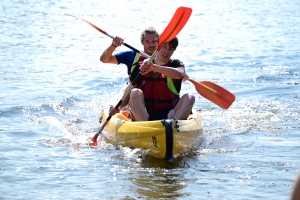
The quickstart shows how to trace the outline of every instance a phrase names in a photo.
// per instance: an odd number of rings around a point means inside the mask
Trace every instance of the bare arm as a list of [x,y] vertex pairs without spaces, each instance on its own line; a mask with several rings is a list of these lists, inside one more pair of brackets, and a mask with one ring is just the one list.
[[150,65],[147,65],[147,62],[140,63],[141,66],[140,67],[141,74],[143,75],[152,71],[155,71],[165,75],[165,76],[169,77],[173,79],[178,79],[182,78],[185,74],[185,70],[184,67],[180,67],[174,68],[165,66],[161,66],[156,64],[151,63]]
[[107,63],[118,64],[118,62],[115,56],[113,55],[112,54],[117,47],[122,45],[123,41],[123,39],[117,36],[113,39],[113,40],[112,44],[104,51],[100,57],[100,61],[104,63]]

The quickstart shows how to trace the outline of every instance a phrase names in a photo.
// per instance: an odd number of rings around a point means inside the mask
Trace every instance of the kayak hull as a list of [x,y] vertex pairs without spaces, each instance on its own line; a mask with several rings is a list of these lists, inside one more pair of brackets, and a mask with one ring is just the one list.
[[[190,115],[187,120],[175,120],[171,119],[151,121],[140,121],[134,122],[121,113],[118,113],[112,117],[103,129],[102,134],[107,141],[112,144],[117,146],[120,145],[125,147],[140,148],[145,150],[146,155],[164,159],[171,159],[180,155],[198,148],[201,142],[201,137],[203,132],[203,128],[199,113],[195,110],[193,110],[193,114]],[[100,127],[105,122],[108,116],[108,110],[104,109],[101,114],[100,119]]]

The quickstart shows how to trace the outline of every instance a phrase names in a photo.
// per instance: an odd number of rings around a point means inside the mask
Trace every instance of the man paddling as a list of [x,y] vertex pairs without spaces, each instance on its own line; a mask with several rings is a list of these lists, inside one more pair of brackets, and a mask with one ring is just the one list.
[[[136,77],[139,73],[139,62],[147,58],[140,54],[135,52],[134,50],[130,50],[118,53],[113,55],[113,53],[115,49],[123,44],[123,39],[120,37],[116,36],[113,40],[111,45],[104,51],[100,57],[100,61],[104,63],[119,64],[124,64],[127,66],[127,70],[129,81],[129,82],[133,82]],[[144,50],[142,51],[150,57],[157,48],[159,35],[157,31],[152,27],[148,27],[142,31],[140,40],[142,45],[143,45]],[[127,105],[129,101],[129,95],[122,103],[120,107],[120,108],[114,109],[112,105],[110,108],[110,115],[112,115],[120,111],[118,110],[117,110]]]
[[186,119],[191,112],[195,101],[195,96],[190,94],[184,94],[181,98],[179,95],[181,89],[182,79],[185,75],[184,64],[179,60],[171,58],[178,45],[178,38],[176,37],[165,44],[159,52],[153,62],[148,65],[148,60],[140,61],[140,72],[142,75],[142,80],[138,88],[133,88],[130,94],[130,108],[133,116],[136,121],[142,121],[166,119],[174,119],[181,120]]

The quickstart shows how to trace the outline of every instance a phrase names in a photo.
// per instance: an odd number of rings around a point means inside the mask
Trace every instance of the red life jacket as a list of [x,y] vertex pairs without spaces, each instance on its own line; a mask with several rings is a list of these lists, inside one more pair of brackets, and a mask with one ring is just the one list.
[[[179,99],[179,94],[181,87],[181,79],[172,79],[167,77],[163,74],[155,72],[149,72],[142,77],[142,80],[139,86],[139,87],[144,93],[144,99],[146,108],[148,112],[167,110],[170,110],[174,108],[177,103]],[[175,60],[171,60],[166,66],[174,67],[178,67],[178,62],[171,62]],[[176,66],[173,65],[175,64]]]

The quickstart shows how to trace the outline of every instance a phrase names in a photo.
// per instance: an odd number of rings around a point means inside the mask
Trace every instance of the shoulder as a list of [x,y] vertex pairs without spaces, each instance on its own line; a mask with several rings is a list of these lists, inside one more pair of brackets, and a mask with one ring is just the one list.
[[136,52],[132,50],[128,51],[125,51],[116,53],[115,56],[118,57],[127,56],[125,57],[130,56],[135,56],[136,54]]
[[118,63],[122,63],[127,65],[129,67],[131,64],[132,66],[132,63],[135,57],[136,54],[137,53],[132,50],[128,51],[126,51],[120,52],[115,54],[116,60],[117,58]]
[[182,61],[181,61],[177,59],[172,59],[171,62],[171,66],[174,67],[185,67]]

